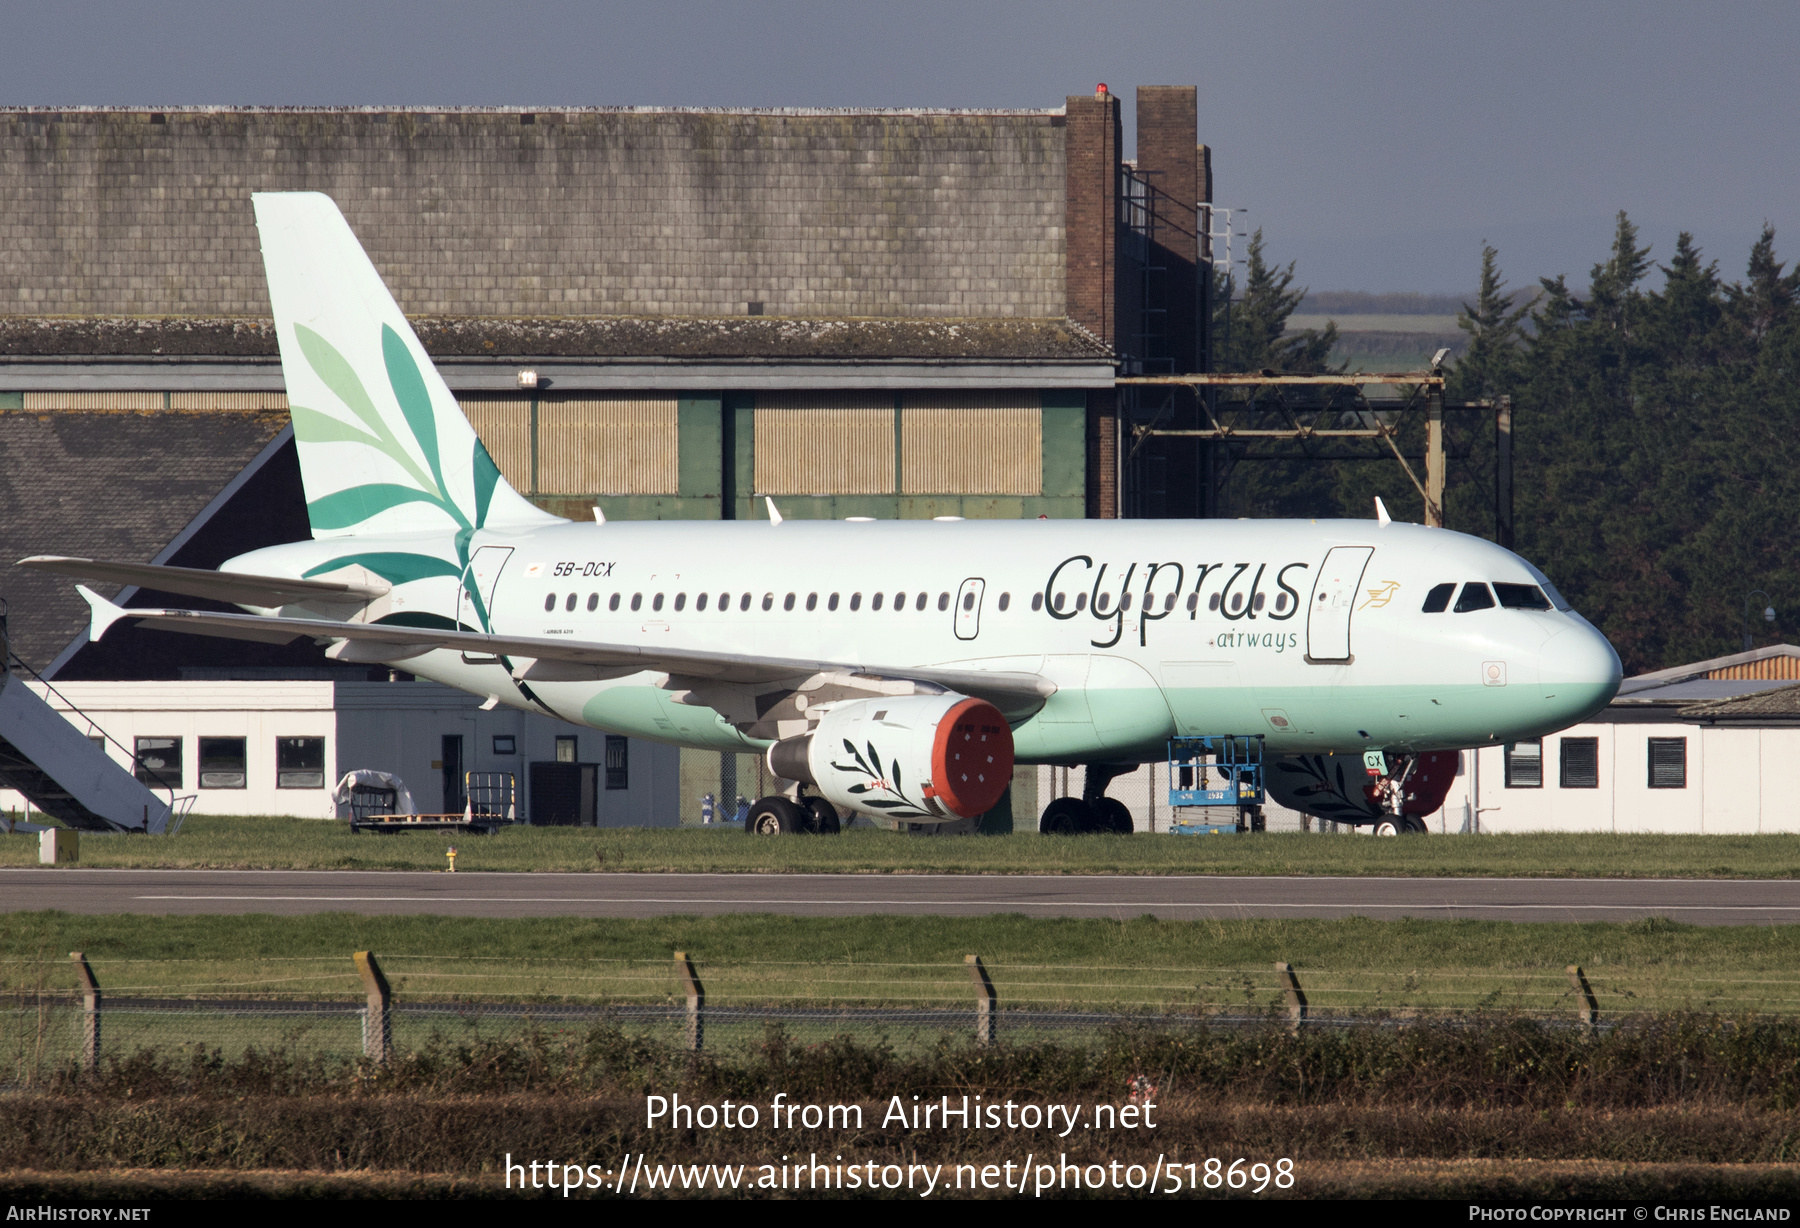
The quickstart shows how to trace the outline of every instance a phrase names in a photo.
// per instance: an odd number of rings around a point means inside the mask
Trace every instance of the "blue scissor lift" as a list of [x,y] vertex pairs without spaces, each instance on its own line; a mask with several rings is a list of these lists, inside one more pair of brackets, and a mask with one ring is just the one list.
[[[1224,834],[1263,830],[1264,774],[1262,735],[1213,735],[1172,739],[1169,743],[1169,804],[1174,815],[1169,826],[1170,834]],[[1182,809],[1228,807],[1235,810],[1235,822],[1226,825],[1208,817],[1183,815]]]

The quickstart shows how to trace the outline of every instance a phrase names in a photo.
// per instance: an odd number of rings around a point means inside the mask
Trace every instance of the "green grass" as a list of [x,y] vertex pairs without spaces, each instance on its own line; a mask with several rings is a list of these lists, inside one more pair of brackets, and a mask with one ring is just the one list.
[[493,919],[329,914],[294,917],[79,916],[48,912],[0,915],[0,992],[70,994],[76,985],[66,952],[85,951],[105,992],[119,996],[357,998],[362,992],[349,955],[356,949],[376,950],[400,1001],[673,1003],[681,996],[669,955],[683,949],[697,962],[711,1005],[788,1004],[967,1006],[972,1000],[964,955],[981,954],[1004,1007],[1105,1009],[1156,1012],[1266,1011],[1283,1000],[1272,962],[1289,961],[1320,1011],[1499,1009],[1564,1014],[1574,1009],[1565,967],[1583,965],[1607,1015],[1647,1010],[1800,1011],[1800,927],[1691,927],[1657,919],[1627,924],[1267,919],[1227,921],[889,917],[804,918],[752,915],[615,920],[566,918]]
[[[458,872],[533,871],[1146,874],[1800,878],[1800,836],[1543,834],[1473,837],[1430,836],[1383,839],[1346,835],[1279,833],[1216,837],[1147,835],[1048,838],[1025,832],[1003,837],[921,838],[861,827],[837,837],[753,838],[737,830],[518,828],[487,837],[419,833],[352,835],[344,823],[284,818],[194,817],[176,837],[83,836],[80,865],[105,868],[177,868],[443,870],[449,845],[459,847]],[[37,842],[28,836],[0,836],[0,866],[36,866]]]

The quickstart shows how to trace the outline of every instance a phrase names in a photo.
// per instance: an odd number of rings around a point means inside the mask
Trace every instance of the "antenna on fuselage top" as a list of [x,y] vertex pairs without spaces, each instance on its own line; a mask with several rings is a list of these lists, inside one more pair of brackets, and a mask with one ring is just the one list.
[[1379,528],[1387,528],[1393,521],[1381,498],[1378,496],[1373,499]]

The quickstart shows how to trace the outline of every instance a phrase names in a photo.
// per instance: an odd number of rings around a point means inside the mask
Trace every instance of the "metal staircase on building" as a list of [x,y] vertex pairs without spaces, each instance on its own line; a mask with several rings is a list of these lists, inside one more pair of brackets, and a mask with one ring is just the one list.
[[95,737],[108,741],[104,734],[86,735],[13,673],[15,663],[36,677],[36,672],[12,655],[5,636],[4,608],[0,605],[0,787],[16,790],[39,810],[72,828],[96,832],[141,831],[159,835],[168,830],[172,814],[184,815],[191,798],[159,797],[111,758]]

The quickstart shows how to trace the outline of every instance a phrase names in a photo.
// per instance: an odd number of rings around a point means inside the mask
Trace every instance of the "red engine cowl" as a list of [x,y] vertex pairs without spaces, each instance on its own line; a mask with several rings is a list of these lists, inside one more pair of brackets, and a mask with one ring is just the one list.
[[860,699],[832,704],[807,737],[778,743],[769,750],[769,764],[778,775],[805,780],[833,804],[890,822],[937,823],[977,817],[998,803],[1010,783],[1014,761],[1013,738],[1005,718],[987,701],[953,693]]

